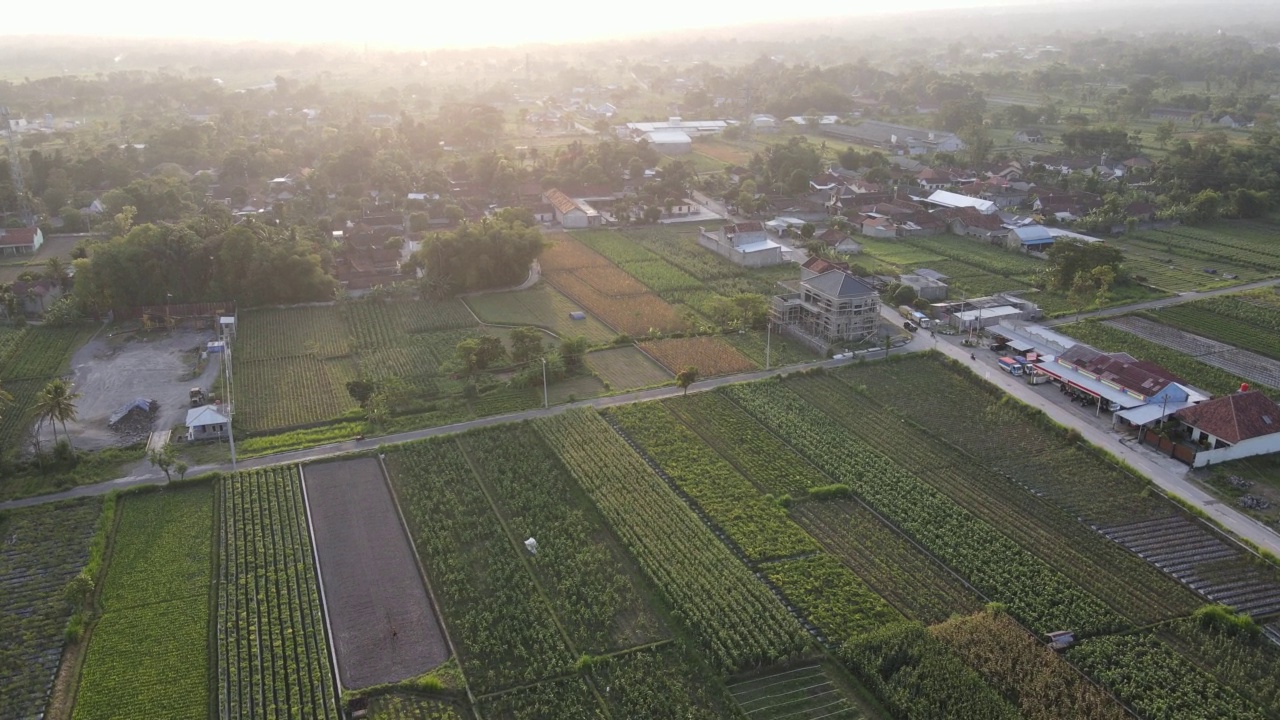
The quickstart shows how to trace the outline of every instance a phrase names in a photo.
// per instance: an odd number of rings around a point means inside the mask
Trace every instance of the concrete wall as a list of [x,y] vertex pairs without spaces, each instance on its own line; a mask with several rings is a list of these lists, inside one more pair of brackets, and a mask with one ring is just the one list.
[[[203,426],[196,426],[188,428],[188,440],[198,441],[199,440],[222,438],[225,434],[225,425],[205,425]],[[220,428],[218,431],[213,428]]]
[[1280,433],[1273,434],[1242,441],[1232,446],[1214,450],[1209,450],[1197,452],[1193,465],[1197,468],[1241,458],[1280,452]]

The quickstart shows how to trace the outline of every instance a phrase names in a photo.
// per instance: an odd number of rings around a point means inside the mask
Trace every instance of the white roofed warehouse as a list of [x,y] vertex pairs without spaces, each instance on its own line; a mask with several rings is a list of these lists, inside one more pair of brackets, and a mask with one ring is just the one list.
[[644,133],[640,139],[649,143],[654,149],[661,154],[670,156],[687,154],[692,152],[692,140],[688,134],[681,130],[670,129],[668,130],[655,130]]

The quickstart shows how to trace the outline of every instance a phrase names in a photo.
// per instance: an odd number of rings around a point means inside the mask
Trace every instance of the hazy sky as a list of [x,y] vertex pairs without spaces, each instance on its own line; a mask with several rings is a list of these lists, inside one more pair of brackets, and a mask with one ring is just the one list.
[[698,0],[688,3],[567,0],[540,2],[533,0],[419,0],[415,2],[352,2],[245,0],[175,3],[168,0],[119,0],[109,4],[87,0],[63,0],[54,9],[39,2],[13,2],[8,4],[0,35],[76,35],[122,37],[244,39],[313,42],[385,43],[397,46],[433,47],[519,44],[529,42],[577,42],[674,30],[811,19],[840,15],[1006,4],[1012,0],[855,0],[843,3],[791,3],[774,0]]

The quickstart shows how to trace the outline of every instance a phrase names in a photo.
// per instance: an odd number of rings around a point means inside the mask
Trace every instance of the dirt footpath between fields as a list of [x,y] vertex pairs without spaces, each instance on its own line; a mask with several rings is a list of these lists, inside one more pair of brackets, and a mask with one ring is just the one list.
[[333,645],[336,651],[340,682],[345,689],[356,689],[417,677],[444,662],[450,653],[380,466],[374,457],[307,465],[304,469],[304,485],[319,563]]

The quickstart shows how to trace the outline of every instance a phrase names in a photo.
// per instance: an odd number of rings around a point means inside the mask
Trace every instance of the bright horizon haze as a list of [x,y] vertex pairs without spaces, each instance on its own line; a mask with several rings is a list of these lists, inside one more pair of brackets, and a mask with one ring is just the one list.
[[646,8],[624,3],[613,5],[577,0],[568,0],[552,5],[513,0],[494,0],[482,4],[390,3],[380,6],[345,6],[337,13],[320,4],[266,3],[238,0],[174,11],[182,6],[156,0],[124,0],[103,13],[101,5],[83,0],[68,0],[53,14],[47,7],[23,2],[11,8],[0,36],[40,36],[282,42],[303,44],[320,43],[366,44],[407,49],[426,49],[517,45],[529,43],[576,43],[704,29],[878,15],[894,13],[1033,3],[1026,0],[897,0],[892,3],[852,3],[841,11],[829,5],[796,5],[735,0],[707,0],[684,7]]

